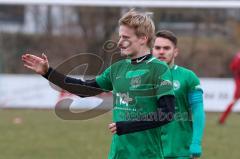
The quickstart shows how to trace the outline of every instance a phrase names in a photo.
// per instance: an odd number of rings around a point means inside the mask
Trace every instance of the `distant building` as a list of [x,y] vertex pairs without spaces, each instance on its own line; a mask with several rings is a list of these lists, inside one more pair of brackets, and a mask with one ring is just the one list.
[[[74,35],[78,34],[82,34],[82,30],[79,24],[80,18],[75,6],[53,5],[0,5],[0,32],[9,32],[11,33],[18,32],[30,34],[38,34],[49,32],[56,35],[61,34],[70,34]],[[232,19],[240,23],[240,10],[231,8],[226,9],[212,8],[211,9],[207,8],[202,9],[192,8],[155,8],[154,16],[157,27],[162,29],[166,28],[178,33],[187,34],[191,31],[198,30],[198,32],[209,35],[210,34],[216,34],[216,33],[225,35],[232,32],[232,27],[225,25],[226,22]],[[96,15],[98,14],[96,11]]]
[[[28,5],[25,6],[21,5],[16,6],[12,5],[0,5],[0,32],[7,32],[14,33],[18,32],[30,34],[43,33],[50,30],[54,34],[70,33],[75,31],[77,31],[72,29],[68,29],[69,24],[74,24],[78,23],[78,18],[79,18],[76,12],[74,12],[74,7],[62,6],[52,6],[34,5],[36,6]],[[78,31],[80,30],[78,27]]]
[[157,27],[161,29],[168,29],[173,30],[173,31],[178,33],[178,35],[183,34],[187,35],[188,33],[192,34],[191,30],[192,31],[198,30],[199,33],[208,35],[212,34],[216,35],[217,34],[221,34],[223,35],[231,33],[233,28],[227,25],[229,21],[231,21],[240,22],[240,13],[239,9],[161,9],[157,16],[158,20]]

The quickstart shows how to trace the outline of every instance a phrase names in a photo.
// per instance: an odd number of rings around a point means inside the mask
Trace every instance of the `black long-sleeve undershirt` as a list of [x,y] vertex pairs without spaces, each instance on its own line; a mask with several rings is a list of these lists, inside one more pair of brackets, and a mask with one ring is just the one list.
[[48,71],[43,77],[47,79],[54,84],[69,92],[73,94],[75,94],[81,97],[85,97],[94,96],[104,92],[97,83],[95,79],[83,81],[80,79],[78,79],[66,76],[58,72],[50,67]]
[[[154,128],[159,127],[168,123],[172,121],[173,119],[174,110],[175,104],[175,97],[172,95],[166,95],[159,98],[158,103],[157,102],[158,108],[156,112],[154,112],[157,116],[157,120],[147,121],[122,121],[116,122],[117,130],[117,134],[120,135],[136,132]],[[83,81],[80,79],[78,79],[66,76],[62,74],[51,68],[49,68],[48,72],[44,75],[42,76],[47,79],[54,84],[69,92],[77,95],[81,97],[83,97],[94,96],[103,92],[104,92],[97,83],[96,79]],[[162,115],[161,117],[158,115]]]

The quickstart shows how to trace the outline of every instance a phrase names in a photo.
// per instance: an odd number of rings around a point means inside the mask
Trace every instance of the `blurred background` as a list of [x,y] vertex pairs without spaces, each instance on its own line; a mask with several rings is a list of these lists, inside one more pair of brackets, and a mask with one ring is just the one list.
[[[220,114],[226,107],[232,98],[234,89],[234,84],[229,66],[231,59],[240,49],[240,1],[193,1],[189,0],[183,1],[177,0],[167,1],[153,0],[149,1],[145,0],[132,1],[120,0],[96,0],[87,2],[79,0],[60,1],[56,0],[42,1],[0,0],[0,109],[0,122],[1,130],[0,141],[1,159],[16,159],[49,158],[53,159],[70,158],[87,158],[91,159],[106,158],[110,144],[111,136],[107,129],[107,125],[111,122],[111,113],[109,112],[98,117],[84,121],[65,121],[57,117],[53,109],[57,101],[66,96],[72,96],[68,94],[60,93],[50,87],[48,82],[44,79],[23,67],[20,56],[27,52],[38,55],[44,52],[48,57],[52,67],[56,67],[72,56],[83,53],[91,53],[99,56],[104,60],[103,69],[108,67],[112,62],[111,57],[120,51],[116,49],[110,50],[103,49],[107,41],[118,41],[118,20],[122,14],[133,8],[142,11],[149,12],[155,22],[156,30],[165,29],[171,30],[178,36],[180,52],[175,63],[193,70],[200,78],[205,94],[205,109],[207,113],[207,122],[203,145],[203,159],[237,159],[240,155],[237,149],[240,145],[239,140],[240,127],[239,104],[233,109],[235,113],[231,114],[226,124],[222,126],[217,125],[217,120]],[[83,61],[87,61],[89,72],[96,72],[95,61],[87,56]],[[86,67],[82,66],[75,70],[74,75],[83,75]],[[103,97],[110,97],[108,93]]]

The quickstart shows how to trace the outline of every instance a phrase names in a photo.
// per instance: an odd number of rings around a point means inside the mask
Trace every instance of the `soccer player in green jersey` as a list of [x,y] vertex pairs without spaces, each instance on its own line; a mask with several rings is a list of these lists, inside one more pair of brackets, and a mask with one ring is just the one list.
[[[152,42],[155,32],[155,28],[152,20],[148,15],[131,10],[122,17],[119,21],[119,40],[118,45],[121,50],[121,54],[127,57],[127,59],[121,60],[113,64],[100,75],[94,79],[83,81],[79,79],[69,77],[62,74],[49,66],[48,60],[44,53],[41,58],[31,54],[26,54],[22,56],[24,66],[42,75],[51,82],[72,93],[82,96],[90,96],[95,95],[104,91],[112,91],[113,95],[113,123],[109,124],[109,128],[113,134],[112,141],[108,159],[163,159],[162,143],[160,134],[161,126],[173,120],[175,100],[172,82],[172,76],[168,65],[164,62],[160,61],[151,55],[150,50]],[[95,89],[97,91],[91,91]],[[77,90],[73,88],[78,88]]]
[[165,158],[184,159],[195,158],[200,157],[202,152],[201,145],[203,135],[205,120],[205,116],[203,106],[203,91],[200,86],[200,82],[199,79],[194,72],[190,70],[175,64],[175,59],[179,52],[177,46],[177,38],[171,31],[163,30],[156,33],[156,37],[153,49],[153,55],[162,61],[164,61],[169,65],[173,78],[173,83],[176,100],[175,111],[175,120],[167,125],[163,126],[161,135]]

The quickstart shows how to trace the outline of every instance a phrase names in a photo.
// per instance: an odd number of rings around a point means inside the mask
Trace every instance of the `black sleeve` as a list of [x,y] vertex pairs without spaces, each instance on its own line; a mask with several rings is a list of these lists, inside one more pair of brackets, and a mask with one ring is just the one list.
[[175,108],[174,110],[175,104],[175,97],[172,95],[168,95],[161,97],[158,101],[158,108],[156,112],[153,113],[156,113],[157,119],[150,120],[148,119],[145,121],[124,121],[116,122],[117,132],[118,135],[121,135],[135,132],[139,131],[143,131],[145,130],[154,128],[159,127],[168,123],[172,121],[174,117]]
[[97,83],[95,79],[91,80],[82,81],[81,79],[78,79],[66,76],[58,72],[50,67],[47,73],[44,75],[42,76],[54,84],[71,93],[79,96],[82,97],[94,96],[103,92],[103,91]]

